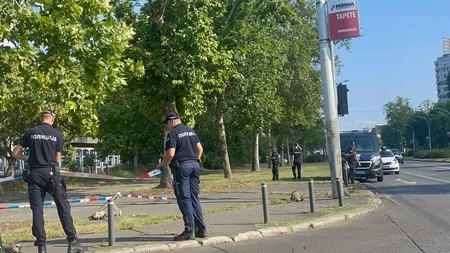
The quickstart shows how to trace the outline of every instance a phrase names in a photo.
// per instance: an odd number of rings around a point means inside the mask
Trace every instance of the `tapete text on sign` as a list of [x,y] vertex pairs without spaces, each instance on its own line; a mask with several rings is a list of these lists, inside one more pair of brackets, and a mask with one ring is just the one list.
[[350,18],[357,18],[356,12],[354,11],[349,11],[351,12],[338,13],[336,14],[337,20],[340,20]]

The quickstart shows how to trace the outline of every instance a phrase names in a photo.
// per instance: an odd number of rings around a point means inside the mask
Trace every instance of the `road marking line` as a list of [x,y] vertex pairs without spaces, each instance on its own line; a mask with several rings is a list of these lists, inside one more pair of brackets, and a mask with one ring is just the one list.
[[430,177],[423,175],[414,173],[408,172],[403,171],[403,173],[409,174],[415,176],[424,178],[438,181],[448,183],[450,183],[450,181],[436,178]]
[[407,184],[411,184],[415,185],[417,182],[402,180],[404,179],[397,179],[394,181],[399,182],[401,182]]

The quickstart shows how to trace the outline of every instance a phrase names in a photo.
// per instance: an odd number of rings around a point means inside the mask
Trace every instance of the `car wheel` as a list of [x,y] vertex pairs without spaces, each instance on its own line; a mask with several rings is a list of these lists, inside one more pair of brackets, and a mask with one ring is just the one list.
[[399,174],[400,172],[401,171],[396,171],[395,174]]
[[383,174],[381,177],[377,177],[377,181],[379,182],[383,182],[384,176],[383,178]]

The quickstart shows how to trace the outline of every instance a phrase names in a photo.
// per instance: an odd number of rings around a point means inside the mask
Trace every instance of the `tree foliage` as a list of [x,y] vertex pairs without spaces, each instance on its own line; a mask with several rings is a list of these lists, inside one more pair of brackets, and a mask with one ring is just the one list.
[[[134,33],[132,29],[115,17],[112,6],[107,2],[99,0],[75,1],[1,1],[0,6],[0,39],[7,42],[0,47],[0,102],[1,128],[10,131],[0,142],[2,151],[11,149],[6,144],[21,134],[27,127],[35,122],[40,111],[44,108],[52,108],[57,113],[57,124],[67,138],[83,135],[95,135],[98,129],[97,120],[97,109],[104,102],[108,92],[113,91],[126,84],[126,77],[142,73],[143,69],[138,63],[123,58],[123,54]],[[5,157],[10,155],[2,153]]]
[[[97,0],[69,1],[44,1],[38,5],[27,2],[8,1],[0,4],[5,10],[0,15],[0,37],[12,43],[13,47],[0,46],[0,66],[3,77],[0,89],[0,124],[11,130],[0,133],[2,140],[16,140],[29,124],[34,123],[41,108],[50,107],[57,112],[57,126],[70,138],[82,135],[97,137],[102,141],[96,146],[99,160],[112,153],[120,154],[123,159],[134,164],[155,164],[163,148],[166,131],[160,124],[161,115],[168,110],[177,110],[183,117],[183,122],[196,128],[204,145],[206,161],[215,166],[221,166],[217,159],[229,159],[225,155],[228,150],[232,166],[253,161],[262,161],[269,145],[292,145],[293,140],[300,142],[306,151],[324,146],[324,124],[321,112],[322,100],[318,61],[319,53],[315,6],[308,1],[266,0],[230,1],[198,0],[157,1],[115,0],[107,2]],[[161,187],[172,187],[169,173],[162,176]],[[6,152],[11,143],[1,143],[0,151]],[[349,41],[342,41],[337,45],[348,47]],[[259,135],[259,147],[254,144]],[[270,144],[267,134],[271,128]]]
[[404,146],[412,149],[413,131],[410,127],[414,128],[414,132],[417,150],[429,148],[428,135],[428,126],[430,131],[432,148],[449,148],[449,139],[446,132],[450,132],[450,103],[434,103],[428,99],[419,104],[418,108],[415,111],[410,104],[409,99],[398,97],[395,101],[390,102],[385,105],[386,119],[388,124],[383,127],[382,137],[384,144],[399,147],[400,145],[400,133],[393,129],[399,129],[402,133]]

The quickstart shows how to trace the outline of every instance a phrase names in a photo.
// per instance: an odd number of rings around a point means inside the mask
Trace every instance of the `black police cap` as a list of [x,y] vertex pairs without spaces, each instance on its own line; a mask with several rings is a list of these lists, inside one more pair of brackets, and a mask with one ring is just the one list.
[[45,110],[41,112],[41,116],[45,115],[49,115],[53,117],[54,119],[56,115],[52,110]]
[[176,119],[180,119],[182,117],[176,112],[170,112],[168,113],[163,117],[162,124],[168,124],[166,123],[170,120]]

